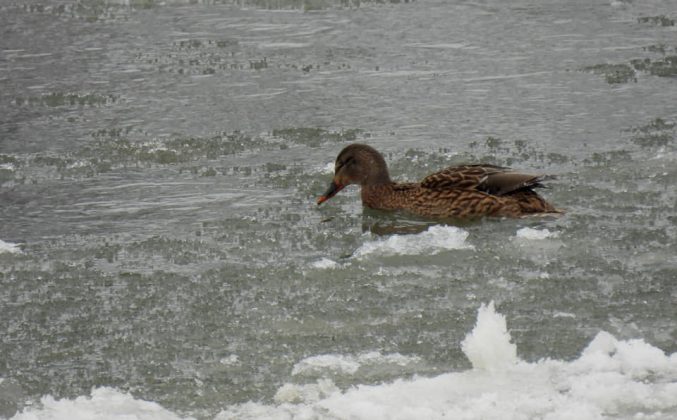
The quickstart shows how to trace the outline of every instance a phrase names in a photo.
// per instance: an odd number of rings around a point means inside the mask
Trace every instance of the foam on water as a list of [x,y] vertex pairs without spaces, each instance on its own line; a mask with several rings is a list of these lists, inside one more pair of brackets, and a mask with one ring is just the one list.
[[510,336],[507,329],[506,321],[504,316],[495,312],[493,300],[488,306],[482,305],[479,310],[476,325],[472,332],[467,335],[465,339],[461,344],[463,352],[470,361],[475,369],[499,370],[508,368],[518,362],[516,345],[510,343]]
[[21,250],[18,245],[0,240],[0,254],[3,253],[21,253]]
[[239,362],[239,358],[236,354],[232,354],[227,357],[220,359],[220,363],[224,365],[229,366],[237,365]]
[[81,396],[71,400],[65,399],[57,400],[50,396],[46,396],[41,399],[39,407],[30,407],[11,418],[15,420],[67,420],[89,420],[93,419],[102,420],[166,420],[181,419],[183,418],[162,407],[157,403],[136,399],[130,395],[111,388],[104,387],[92,390],[91,396]]
[[559,236],[558,232],[552,232],[547,229],[540,229],[542,230],[526,227],[517,230],[516,235],[517,238],[531,240],[539,240],[551,238],[556,238]]
[[386,256],[399,255],[404,255],[429,254],[433,255],[446,250],[469,249],[474,249],[473,246],[467,243],[468,232],[460,228],[452,226],[432,226],[425,231],[417,234],[405,235],[407,234],[396,235],[392,235],[384,239],[377,239],[366,242],[353,253],[357,258],[372,254],[377,254]]
[[319,260],[315,261],[310,264],[312,268],[321,269],[332,269],[337,268],[339,264],[336,262],[328,258],[324,257]]
[[335,166],[335,165],[334,161],[330,161],[324,165],[317,167],[317,172],[324,174],[334,174]]
[[392,365],[405,366],[412,363],[416,363],[420,362],[420,358],[415,356],[407,356],[397,353],[383,355],[379,352],[367,352],[355,356],[351,355],[331,354],[327,354],[309,357],[302,360],[295,365],[292,370],[292,375],[322,374],[324,372],[331,371],[340,373],[353,374],[357,373],[360,368],[378,365]]
[[[340,390],[331,379],[320,379],[315,383],[299,385],[288,383],[279,388],[274,397],[275,402],[279,404],[294,404],[312,401],[317,401],[335,394],[340,393]],[[228,410],[218,417],[227,416]]]
[[[315,418],[342,419],[484,419],[489,418],[512,419],[582,420],[610,418],[627,419],[677,419],[677,353],[668,355],[640,339],[622,341],[605,332],[600,332],[581,353],[580,357],[572,361],[546,360],[528,362],[518,359],[508,331],[505,318],[490,304],[480,306],[476,324],[460,346],[474,367],[465,371],[451,372],[428,378],[399,379],[391,383],[372,385],[357,385],[342,392],[331,379],[322,378],[313,383],[288,383],[280,387],[274,397],[275,404],[252,402],[230,406],[217,415],[215,419],[270,419]],[[135,399],[128,395],[109,388],[92,390],[92,396],[58,401],[49,396],[42,399],[40,407],[31,407],[16,415],[14,419],[174,419],[181,418],[154,403]],[[356,356],[324,355],[305,358],[294,366],[292,376],[310,372],[357,371],[364,363],[380,362],[407,363],[419,358],[397,354],[385,355],[375,352]]]
[[[250,402],[230,407],[219,414],[218,419],[252,418],[275,419],[308,418],[361,419],[408,419],[415,418],[438,419],[446,418],[465,419],[499,418],[504,419],[601,419],[606,417],[629,418],[672,419],[677,413],[677,353],[667,357],[661,350],[639,340],[620,341],[601,331],[575,361],[542,360],[532,364],[518,359],[515,345],[511,343],[505,318],[494,311],[494,304],[480,307],[476,326],[462,343],[462,349],[474,367],[470,370],[443,374],[432,378],[417,378],[378,385],[359,385],[341,393],[328,378],[306,385],[285,384],[277,393],[275,406]],[[339,357],[329,365],[336,366],[345,361]]]
[[297,363],[292,370],[292,375],[297,375],[318,370],[323,371],[330,369],[340,372],[344,372],[352,374],[356,372],[360,366],[359,362],[352,357],[335,354],[328,354],[324,355],[313,356],[305,359]]

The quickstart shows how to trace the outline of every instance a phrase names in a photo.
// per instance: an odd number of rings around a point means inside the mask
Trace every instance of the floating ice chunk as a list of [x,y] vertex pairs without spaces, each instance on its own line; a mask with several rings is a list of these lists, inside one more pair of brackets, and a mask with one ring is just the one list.
[[358,361],[356,361],[354,357],[335,354],[326,354],[306,358],[299,362],[293,367],[292,374],[293,375],[305,374],[314,371],[321,370],[323,371],[327,370],[336,372],[353,374],[359,369],[360,365]]
[[75,169],[87,167],[91,164],[90,163],[86,161],[82,160],[77,160],[67,164],[66,168],[69,169]]
[[360,354],[357,359],[361,365],[381,365],[385,364],[392,365],[405,366],[413,363],[417,363],[421,362],[421,358],[417,356],[408,356],[396,353],[383,354],[379,352],[369,352]]
[[547,229],[542,229],[542,230],[526,227],[519,229],[516,233],[516,237],[529,240],[541,240],[549,238],[556,238],[560,235],[558,232],[551,232]]
[[[12,420],[89,420],[93,419],[102,420],[121,420],[125,419],[144,420],[178,420],[183,418],[153,402],[135,399],[130,395],[111,388],[104,387],[92,390],[91,397],[81,396],[71,400],[65,399],[57,400],[50,396],[43,397],[39,406],[28,408],[13,417]],[[189,417],[183,419],[193,419]]]
[[446,250],[467,249],[474,249],[474,247],[466,242],[469,233],[461,228],[450,226],[432,226],[427,230],[417,234],[392,235],[385,239],[378,239],[367,242],[357,249],[354,255],[359,258],[371,254],[379,254],[388,256],[393,255],[404,255],[429,254],[433,255]]
[[312,262],[311,265],[313,268],[322,269],[333,269],[337,267],[338,263],[330,259],[324,257],[319,260]]
[[600,332],[586,348],[576,363],[586,369],[593,365],[604,370],[618,372],[636,379],[641,379],[659,372],[670,372],[677,377],[677,353],[671,359],[661,350],[640,339],[635,339],[624,341],[619,341],[607,332]]
[[568,318],[575,319],[576,317],[577,316],[573,313],[567,312],[557,311],[553,313],[553,318]]
[[330,162],[329,162],[325,165],[320,167],[319,170],[320,173],[327,174],[334,174],[335,164],[336,163],[332,161]]
[[327,372],[353,375],[362,367],[405,366],[422,362],[418,356],[407,356],[397,353],[383,354],[379,352],[368,352],[355,355],[325,354],[306,358],[295,364],[292,370],[292,375],[315,375],[329,373]]
[[508,332],[505,317],[495,311],[493,300],[487,305],[482,304],[478,311],[477,321],[475,327],[466,337],[462,343],[462,350],[475,369],[496,370],[501,370],[509,367],[517,363],[518,359],[516,353],[516,345],[510,342],[511,337]]
[[599,355],[606,356],[613,353],[619,341],[610,334],[606,332],[599,332],[583,351],[579,361]]
[[319,379],[316,384],[306,384],[304,385],[288,384],[283,385],[275,394],[274,399],[277,403],[293,403],[297,404],[301,402],[307,403],[312,402],[316,402],[333,394],[339,392],[339,390],[330,379]]
[[[519,361],[507,330],[505,318],[496,312],[491,304],[479,308],[477,323],[461,346],[473,365],[471,370],[447,373],[434,377],[416,377],[382,384],[354,386],[343,392],[335,390],[331,380],[308,385],[285,384],[277,393],[275,406],[252,402],[229,407],[217,416],[217,420],[234,419],[312,419],[319,418],[368,420],[429,419],[538,419],[557,420],[580,419],[587,420],[609,418],[671,420],[677,418],[677,353],[667,356],[660,350],[640,340],[619,340],[601,331],[576,360],[566,361],[546,359],[531,363]],[[342,355],[334,355],[335,360],[342,360]]]
[[224,357],[219,360],[220,363],[227,366],[231,366],[235,365],[239,363],[239,357],[235,354],[231,354],[230,356]]
[[289,42],[266,42],[264,43],[260,43],[257,47],[264,49],[283,49],[290,48],[288,49],[297,48],[302,48],[306,47],[310,45],[309,43]]
[[[643,379],[658,372],[664,372],[670,369],[670,360],[663,351],[647,343],[641,339],[633,339],[631,340],[617,342],[615,357],[620,363],[622,373],[627,374],[634,378]],[[677,373],[677,369],[674,369],[673,373]],[[672,368],[677,368],[674,364]],[[674,386],[677,387],[677,381]]]
[[3,253],[21,253],[21,250],[18,245],[0,240],[0,254]]
[[[579,358],[569,361],[546,359],[535,362],[519,361],[509,337],[504,317],[496,312],[492,303],[480,306],[476,325],[463,342],[462,348],[473,364],[473,369],[451,372],[432,377],[416,377],[369,385],[355,385],[341,392],[331,379],[320,379],[315,383],[282,385],[274,396],[274,404],[255,402],[231,405],[215,416],[216,420],[237,419],[353,419],[357,420],[462,419],[470,420],[495,419],[593,420],[606,418],[668,420],[677,419],[677,353],[669,355],[642,340],[619,340],[607,333],[601,331],[582,352]],[[182,417],[152,402],[136,399],[125,393],[109,388],[100,388],[92,391],[91,395],[68,400],[56,400],[50,396],[43,397],[40,404],[27,408],[12,418],[16,420],[69,419],[139,420],[178,419]],[[323,360],[327,365],[358,366],[358,376],[363,365],[374,363],[408,363],[412,356],[373,352],[350,356],[335,354],[323,359],[317,356],[305,359],[296,365]]]

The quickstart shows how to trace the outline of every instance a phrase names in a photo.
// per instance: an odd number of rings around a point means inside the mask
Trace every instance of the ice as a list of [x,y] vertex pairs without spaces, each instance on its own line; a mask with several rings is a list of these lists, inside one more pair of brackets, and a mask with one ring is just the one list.
[[[217,415],[216,419],[357,419],[374,420],[422,419],[591,420],[604,418],[670,420],[677,418],[677,353],[670,355],[640,339],[620,340],[601,330],[575,360],[567,361],[546,359],[530,362],[520,360],[507,328],[506,318],[496,311],[493,302],[479,307],[476,324],[460,345],[473,367],[429,377],[414,377],[381,384],[354,385],[342,390],[330,378],[322,377],[310,383],[289,382],[279,387],[271,403],[253,401],[229,406]],[[58,400],[46,395],[39,404],[27,408],[15,416],[13,420],[64,419],[178,419],[182,417],[152,402],[141,400],[111,388],[93,389],[91,396]],[[306,379],[305,374],[359,373],[362,367],[371,364],[406,364],[419,361],[419,357],[369,352],[356,355],[327,354],[304,358],[293,367],[290,379]]]
[[57,400],[50,396],[46,396],[41,399],[39,406],[28,408],[13,417],[13,420],[116,420],[168,420],[191,419],[191,417],[183,418],[162,407],[158,403],[135,399],[130,395],[108,387],[102,387],[92,391],[91,396],[81,396],[71,400],[67,399]]
[[338,263],[328,258],[324,257],[320,259],[311,263],[311,267],[318,269],[333,269],[337,267],[338,267]]
[[290,384],[286,384],[281,387],[274,396],[274,400],[278,403],[288,403],[311,402],[315,402],[327,397],[340,391],[330,379],[321,379],[315,384],[306,384],[302,385]]
[[493,300],[488,306],[482,305],[478,312],[477,322],[475,328],[466,337],[461,346],[464,353],[470,361],[475,369],[499,370],[507,368],[517,363],[516,346],[510,342],[511,338],[507,330],[506,320],[504,316],[495,312]]
[[557,232],[552,232],[547,229],[540,229],[542,230],[526,227],[519,229],[516,233],[516,237],[518,238],[530,240],[541,240],[551,238],[557,238],[560,234]]
[[467,244],[468,232],[458,227],[437,225],[429,227],[426,231],[416,234],[408,234],[392,235],[385,239],[377,239],[366,242],[356,250],[354,255],[359,258],[372,254],[377,254],[386,256],[399,255],[407,255],[426,254],[433,255],[447,250],[468,249],[474,249],[473,245]]
[[343,372],[351,374],[357,372],[361,364],[353,357],[334,354],[323,355],[313,356],[305,359],[296,364],[292,370],[292,375],[302,374],[318,370],[331,370],[339,372]]
[[21,253],[21,251],[18,245],[13,243],[5,242],[1,240],[0,241],[0,254],[3,253]]
[[219,362],[224,365],[229,366],[237,365],[239,362],[239,358],[236,354],[232,354],[228,356],[221,359],[220,360]]
[[[370,419],[495,419],[518,420],[538,419],[553,420],[634,419],[638,418],[667,420],[677,418],[677,354],[667,356],[659,349],[641,340],[620,341],[605,332],[600,332],[584,350],[579,358],[572,361],[546,360],[526,362],[519,359],[507,329],[505,317],[495,311],[493,303],[480,306],[476,325],[460,345],[472,364],[472,369],[426,378],[417,377],[376,385],[357,385],[340,392],[329,379],[320,379],[317,384],[286,384],[277,392],[275,406],[251,402],[232,406],[221,412],[216,419]],[[342,366],[344,359],[336,354],[330,364]]]
[[379,352],[367,352],[355,356],[351,355],[329,354],[308,357],[295,364],[292,370],[292,376],[301,375],[321,374],[324,372],[331,372],[347,374],[355,374],[362,367],[369,367],[390,365],[403,366],[420,362],[420,358],[416,356],[406,356],[399,353],[383,354]]
[[317,172],[324,174],[334,174],[335,166],[335,161],[331,161],[327,163],[316,168]]

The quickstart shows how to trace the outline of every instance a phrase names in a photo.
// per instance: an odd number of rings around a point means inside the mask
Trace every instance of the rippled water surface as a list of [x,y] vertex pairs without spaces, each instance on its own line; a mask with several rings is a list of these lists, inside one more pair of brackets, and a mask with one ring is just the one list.
[[[677,394],[677,25],[675,1],[496,1],[166,0],[7,1],[0,9],[0,417],[31,409],[48,417],[44,399],[107,401],[128,393],[131,401],[157,402],[172,415],[200,418],[274,417],[267,409],[302,405],[331,394],[351,400],[356,385],[371,385],[386,393],[391,382],[474,370],[460,343],[475,324],[479,306],[492,300],[505,319],[520,361],[533,364],[542,359],[577,360],[603,330],[623,343],[638,339],[673,362],[654,366],[637,381],[665,385],[665,404],[602,407],[588,416],[675,418]],[[480,161],[557,175],[543,195],[568,213],[559,219],[489,220],[453,227],[361,208],[357,187],[350,187],[320,208],[313,203],[330,181],[336,154],[350,142],[367,142],[383,152],[395,180],[415,180],[448,165]],[[328,402],[314,416],[375,418],[369,412],[333,411]],[[319,384],[313,398],[288,391],[311,382]]]

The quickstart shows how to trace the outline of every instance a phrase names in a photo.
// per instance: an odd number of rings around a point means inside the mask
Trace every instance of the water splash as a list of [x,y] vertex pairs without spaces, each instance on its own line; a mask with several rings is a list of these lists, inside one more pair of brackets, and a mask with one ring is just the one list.
[[470,361],[475,369],[481,369],[493,371],[502,370],[517,364],[516,345],[510,342],[511,338],[508,332],[505,317],[495,311],[494,302],[492,301],[487,305],[482,304],[478,311],[477,320],[475,327],[466,337],[462,343],[462,350]]

